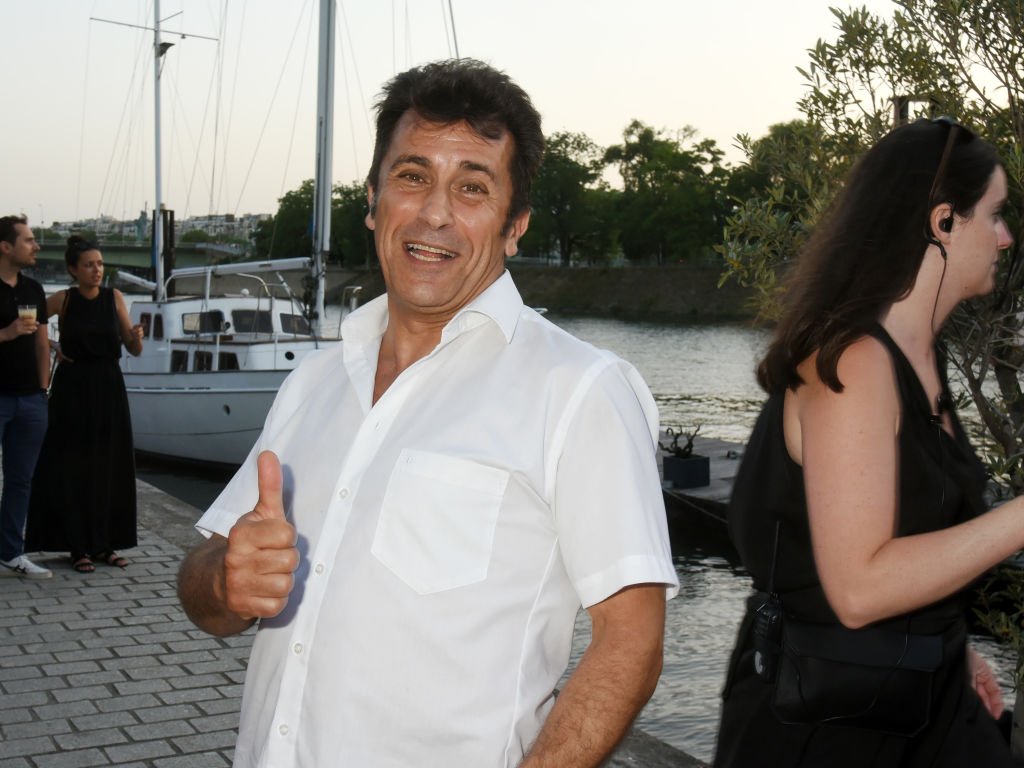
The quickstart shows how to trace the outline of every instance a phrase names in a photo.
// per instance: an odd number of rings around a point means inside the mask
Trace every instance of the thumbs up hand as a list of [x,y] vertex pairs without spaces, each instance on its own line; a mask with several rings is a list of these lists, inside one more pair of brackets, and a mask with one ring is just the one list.
[[277,455],[265,450],[258,456],[257,465],[259,497],[253,510],[239,518],[229,534],[227,548],[224,558],[224,584],[226,605],[229,610],[245,619],[266,618],[278,615],[285,607],[294,583],[294,572],[299,562],[299,554],[296,547],[297,535],[295,528],[285,517],[282,494],[282,470]]

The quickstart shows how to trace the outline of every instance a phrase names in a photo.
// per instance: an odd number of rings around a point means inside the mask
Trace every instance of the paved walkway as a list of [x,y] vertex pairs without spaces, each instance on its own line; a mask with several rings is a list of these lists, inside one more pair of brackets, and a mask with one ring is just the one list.
[[[73,572],[65,555],[44,555],[32,558],[53,570],[53,579],[34,581],[5,575],[0,582],[0,768],[86,768],[90,766],[130,766],[134,768],[218,768],[231,765],[246,661],[254,631],[228,639],[214,638],[195,628],[184,615],[176,598],[175,578],[184,551],[198,535],[182,523],[195,520],[195,511],[140,481],[139,547],[121,552],[133,561],[126,570],[100,565],[92,575]],[[637,731],[620,748],[609,767],[686,768],[703,764]]]

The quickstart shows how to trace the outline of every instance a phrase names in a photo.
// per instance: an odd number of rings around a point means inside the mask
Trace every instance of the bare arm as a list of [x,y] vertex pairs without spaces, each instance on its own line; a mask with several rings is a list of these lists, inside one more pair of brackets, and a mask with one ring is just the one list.
[[266,450],[258,458],[259,499],[254,509],[238,519],[227,538],[215,535],[194,549],[183,562],[178,575],[178,594],[186,614],[200,629],[215,635],[224,636],[243,632],[259,618],[277,616],[286,606],[293,584],[293,573],[299,562],[295,528],[286,520],[283,509],[281,468],[276,456]]
[[[899,398],[890,359],[881,343],[869,337],[852,344],[841,356],[838,373],[845,386],[843,393],[832,392],[817,377],[811,360],[799,369],[807,384],[787,396],[786,411],[793,407],[799,423],[798,450],[803,466],[815,563],[829,602],[844,625],[858,627],[931,604],[962,588],[981,573],[1024,546],[1024,499],[1016,499],[972,521],[946,529],[913,536],[895,537],[898,496],[898,435],[900,415]],[[787,441],[793,454],[789,417],[787,413]],[[936,490],[935,498],[922,500],[937,505],[940,501]]]
[[588,609],[592,619],[593,630],[590,644],[557,700],[535,743],[521,764],[521,768],[589,768],[599,765],[621,739],[636,715],[653,693],[661,671],[665,609],[665,589],[663,585],[644,584],[627,588]]
[[51,362],[49,340],[46,324],[38,324],[35,334],[35,349],[38,374],[41,389],[45,390],[49,388],[50,366]]
[[46,298],[46,310],[47,318],[60,314],[67,292],[67,288],[56,292]]
[[120,290],[114,289],[115,303],[120,333],[123,343],[131,355],[136,356],[141,354],[143,346],[143,328],[141,324],[132,326],[126,304]]

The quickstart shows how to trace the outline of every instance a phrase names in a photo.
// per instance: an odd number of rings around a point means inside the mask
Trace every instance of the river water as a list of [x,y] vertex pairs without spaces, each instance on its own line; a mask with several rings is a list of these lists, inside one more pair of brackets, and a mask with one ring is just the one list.
[[[750,580],[736,560],[724,531],[697,520],[674,536],[673,553],[682,588],[678,597],[668,603],[664,670],[656,692],[639,717],[638,724],[645,731],[707,762],[713,755],[719,708],[719,692]],[[624,322],[615,320],[550,316],[552,320],[578,337],[616,353],[634,364],[647,381],[659,406],[662,424],[691,431],[699,425],[701,435],[744,443],[764,398],[754,379],[753,369],[768,340],[766,332],[739,325],[687,326]],[[200,508],[211,502],[229,476],[222,471],[198,470],[141,462],[139,477]],[[1014,659],[990,642],[979,638],[980,650],[991,660],[1003,682],[1008,683]],[[589,642],[589,619],[581,610],[574,642],[573,664]]]

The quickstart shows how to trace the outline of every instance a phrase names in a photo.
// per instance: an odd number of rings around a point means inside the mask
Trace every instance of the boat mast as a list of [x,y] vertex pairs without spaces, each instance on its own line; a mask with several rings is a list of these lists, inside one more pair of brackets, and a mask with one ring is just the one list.
[[155,300],[160,301],[165,300],[165,290],[163,268],[162,240],[163,230],[161,189],[162,185],[161,152],[161,96],[160,79],[161,59],[167,48],[162,48],[160,36],[160,0],[154,0],[154,105],[155,139],[154,145],[155,161],[155,201],[154,210],[156,214],[154,220],[152,238],[152,260],[156,285]]
[[330,248],[332,173],[335,31],[336,0],[321,0],[320,4],[316,144],[316,165],[314,182],[312,275],[315,288],[314,317],[310,320],[314,333],[320,335],[324,316],[325,268]]

